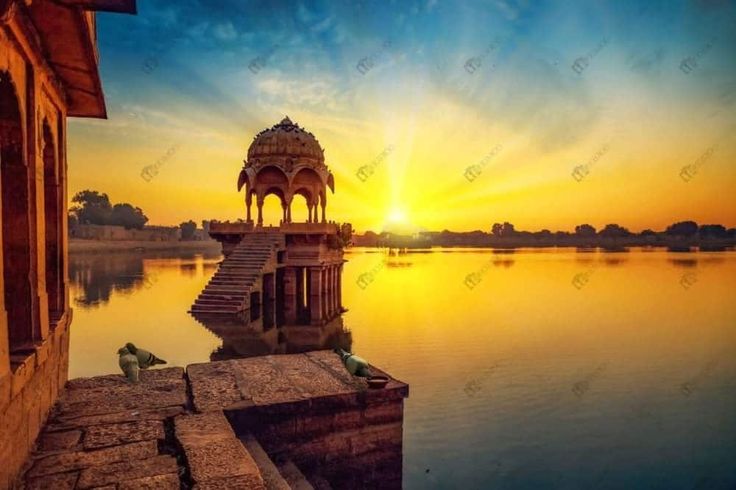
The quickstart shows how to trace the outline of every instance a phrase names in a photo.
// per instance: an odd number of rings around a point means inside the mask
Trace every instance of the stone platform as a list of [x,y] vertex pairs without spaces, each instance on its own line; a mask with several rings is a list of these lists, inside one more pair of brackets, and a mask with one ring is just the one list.
[[187,369],[169,368],[141,372],[141,383],[131,386],[120,374],[72,380],[67,385],[38,440],[19,487],[31,489],[52,488],[159,489],[198,488],[202,489],[339,488],[350,485],[366,488],[401,488],[403,400],[408,394],[408,385],[392,379],[384,389],[369,390],[364,380],[350,376],[334,353],[323,351],[303,354],[268,356],[191,365]]

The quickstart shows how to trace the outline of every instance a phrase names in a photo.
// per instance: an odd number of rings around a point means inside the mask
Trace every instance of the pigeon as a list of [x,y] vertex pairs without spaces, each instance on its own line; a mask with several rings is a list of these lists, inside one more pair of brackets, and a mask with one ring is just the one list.
[[139,363],[137,357],[130,352],[128,348],[123,347],[118,350],[119,358],[119,365],[129,383],[138,383],[139,379]]
[[143,349],[137,348],[134,344],[130,343],[126,343],[126,349],[137,357],[138,364],[141,369],[147,369],[152,366],[159,364],[167,364],[166,361],[159,358],[153,354]]
[[334,351],[340,356],[343,363],[350,374],[361,377],[370,378],[372,374],[369,368],[368,362],[361,358],[351,353],[338,348]]

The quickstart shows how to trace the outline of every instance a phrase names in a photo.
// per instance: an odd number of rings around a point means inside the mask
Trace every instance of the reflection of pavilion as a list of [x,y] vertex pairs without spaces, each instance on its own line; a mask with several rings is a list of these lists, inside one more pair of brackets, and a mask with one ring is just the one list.
[[[243,314],[247,311],[250,323],[261,319],[267,328],[274,325],[325,325],[337,318],[343,310],[341,302],[341,275],[344,260],[342,242],[338,225],[326,221],[326,197],[328,188],[334,190],[334,179],[324,162],[324,152],[316,138],[285,117],[281,122],[258,134],[249,148],[246,161],[238,182],[238,190],[245,188],[247,221],[235,223],[210,223],[210,235],[221,243],[225,257],[219,268],[192,306],[192,313],[205,316]],[[283,212],[280,226],[263,227],[262,206],[267,195],[275,195],[280,199]],[[295,196],[303,196],[309,209],[307,223],[292,223],[291,208]],[[255,195],[258,212],[257,223],[251,219],[251,204]],[[318,222],[318,205],[321,209],[321,220]]]
[[266,327],[262,318],[254,321],[250,321],[250,315],[204,315],[195,313],[193,317],[223,340],[222,346],[211,354],[211,360],[215,361],[275,354],[289,354],[306,352],[314,350],[333,349],[337,347],[350,350],[352,343],[351,332],[345,328],[341,316],[336,317],[324,325],[318,326],[305,326],[297,325],[273,327]]

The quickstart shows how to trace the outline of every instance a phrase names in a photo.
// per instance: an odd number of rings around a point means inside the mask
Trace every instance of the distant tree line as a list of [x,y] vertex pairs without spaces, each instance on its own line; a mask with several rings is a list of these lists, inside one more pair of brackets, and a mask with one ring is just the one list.
[[698,225],[695,221],[680,221],[672,224],[662,231],[646,229],[638,233],[632,232],[627,228],[615,223],[607,224],[599,230],[589,224],[581,224],[575,227],[575,232],[542,230],[533,232],[516,230],[513,224],[508,222],[499,222],[491,224],[490,233],[479,230],[468,232],[454,232],[447,230],[436,232],[423,231],[408,237],[390,233],[377,233],[369,231],[354,238],[355,245],[362,246],[416,247],[439,246],[620,246],[654,245],[669,246],[676,246],[680,244],[714,244],[732,246],[736,241],[736,228],[729,229],[719,224]]
[[72,199],[73,204],[69,211],[69,219],[71,228],[77,224],[106,225],[122,226],[128,229],[142,229],[148,221],[141,208],[125,203],[112,204],[107,194],[89,190],[84,190],[77,193]]
[[[72,199],[72,205],[69,210],[69,226],[71,231],[78,225],[106,225],[121,226],[127,229],[143,229],[149,220],[141,208],[127,203],[112,204],[107,194],[91,190],[83,190],[74,195]],[[179,224],[182,240],[192,240],[196,238],[197,225],[195,221],[189,220]],[[202,226],[206,234],[209,230],[209,220],[202,220]]]
[[662,234],[671,237],[693,237],[697,236],[703,238],[731,238],[736,237],[736,228],[726,229],[723,225],[717,224],[698,225],[695,221],[680,221],[669,226],[662,232],[656,232],[650,229],[646,229],[637,234],[618,224],[606,224],[599,232],[591,224],[582,224],[575,227],[574,233],[559,231],[553,233],[546,229],[536,232],[516,231],[513,224],[507,222],[501,223],[494,223],[491,227],[491,234],[496,237],[540,236],[544,237],[553,236],[575,236],[585,238],[590,238],[598,236],[610,238],[640,236],[654,236]]

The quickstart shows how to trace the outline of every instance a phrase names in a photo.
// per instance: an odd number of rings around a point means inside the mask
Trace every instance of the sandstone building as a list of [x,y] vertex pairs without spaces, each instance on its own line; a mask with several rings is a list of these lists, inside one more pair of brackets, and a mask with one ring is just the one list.
[[67,281],[67,170],[66,149],[67,117],[107,117],[99,73],[96,40],[95,11],[135,13],[135,0],[0,0],[0,190],[1,194],[0,303],[0,468],[0,488],[6,488],[19,472],[53,403],[67,379],[70,310]]

